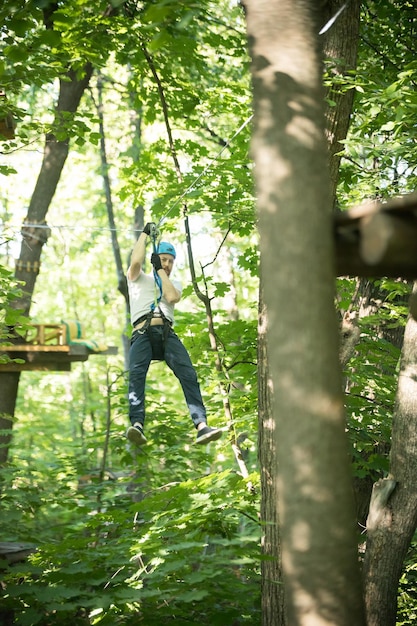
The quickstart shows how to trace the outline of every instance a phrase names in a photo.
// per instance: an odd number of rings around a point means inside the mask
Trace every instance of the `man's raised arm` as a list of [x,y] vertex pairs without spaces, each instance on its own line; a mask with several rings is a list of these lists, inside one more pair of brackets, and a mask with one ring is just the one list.
[[146,241],[147,237],[150,233],[151,228],[153,224],[151,223],[147,223],[139,237],[136,242],[132,252],[130,265],[128,269],[127,276],[130,281],[133,281],[137,279],[141,272],[143,263],[144,263],[146,251]]

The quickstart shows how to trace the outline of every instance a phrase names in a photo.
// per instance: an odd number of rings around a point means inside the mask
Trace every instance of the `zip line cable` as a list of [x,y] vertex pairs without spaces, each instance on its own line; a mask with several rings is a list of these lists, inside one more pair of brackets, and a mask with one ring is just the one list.
[[215,161],[216,162],[233,141],[248,124],[249,124],[253,117],[252,113],[245,121],[237,130],[234,134],[225,144],[218,153],[214,156],[203,170],[177,199],[160,219],[157,225],[159,227],[169,214],[186,195],[192,190],[193,190],[198,181],[202,178]]
[[351,0],[349,0],[343,4],[338,10],[328,21],[322,28],[319,32],[319,35],[321,35],[328,31],[333,25],[337,20],[341,14],[346,8],[350,1]]
[[[69,230],[82,230],[92,232],[98,232],[102,231],[111,232],[132,232],[132,228],[128,229],[115,228],[107,227],[90,227],[81,225],[75,226],[55,224],[49,224],[43,223],[39,224],[35,223],[26,222],[19,228],[24,229],[32,228],[35,229],[46,229]],[[3,229],[9,228],[16,233],[19,226],[6,223],[2,225]]]
[[[232,137],[228,140],[226,142],[219,152],[214,156],[203,170],[169,208],[166,212],[160,219],[157,225],[159,227],[162,223],[183,198],[191,191],[208,170],[221,156],[226,149],[230,146],[233,141],[250,122],[253,117],[252,113],[241,125],[235,132]],[[83,230],[95,232],[105,231],[116,232],[127,232],[131,233],[133,229],[124,229],[105,227],[92,227],[74,226],[62,225],[40,224],[25,222],[22,227],[22,229],[30,228],[43,229],[49,229],[53,228],[61,230],[76,230],[82,228]],[[4,227],[11,227],[13,226],[5,224]]]
[[[159,220],[156,227],[159,227],[166,218],[179,203],[195,186],[213,164],[220,158],[223,153],[246,126],[250,123],[253,118],[254,114],[251,114],[241,125],[235,132],[232,137],[228,140],[218,153],[213,157],[202,171],[186,189],[169,208],[163,216]],[[85,231],[98,232],[102,231],[111,232],[127,232],[131,233],[133,229],[124,229],[105,227],[89,227],[61,225],[54,225],[30,223],[24,223],[21,228],[49,229],[54,228],[60,230],[76,230],[81,228]],[[350,3],[350,0],[347,0],[336,12],[320,30],[318,35],[322,35],[330,29]],[[3,228],[13,228],[11,225],[3,224]]]

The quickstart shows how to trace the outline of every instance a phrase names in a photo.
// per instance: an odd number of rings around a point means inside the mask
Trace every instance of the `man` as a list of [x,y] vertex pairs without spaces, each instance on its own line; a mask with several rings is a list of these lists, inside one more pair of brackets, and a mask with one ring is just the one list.
[[197,431],[196,443],[201,444],[216,440],[222,436],[222,430],[207,426],[206,410],[202,398],[196,373],[186,349],[173,330],[175,304],[180,301],[182,288],[181,283],[170,279],[176,255],[174,246],[166,242],[161,242],[151,257],[153,268],[153,274],[146,274],[141,270],[145,259],[145,249],[147,237],[155,232],[155,224],[148,222],[139,237],[133,249],[130,266],[127,273],[132,324],[133,328],[129,359],[129,416],[131,424],[127,431],[127,438],[133,443],[139,446],[145,444],[147,440],[144,434],[145,412],[145,382],[151,360],[164,360],[180,381],[191,418]]

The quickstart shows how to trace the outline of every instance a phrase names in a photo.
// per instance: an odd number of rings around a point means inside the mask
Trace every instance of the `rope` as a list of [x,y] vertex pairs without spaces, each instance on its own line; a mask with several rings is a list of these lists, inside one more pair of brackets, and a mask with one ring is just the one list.
[[203,170],[186,189],[169,208],[165,214],[161,217],[158,224],[159,227],[169,214],[188,193],[193,190],[198,181],[201,179],[212,165],[212,164],[218,160],[225,150],[229,147],[232,142],[249,123],[253,119],[253,114],[251,114],[236,131],[233,136],[229,139],[217,154],[211,159],[207,165]]
[[319,32],[319,35],[321,35],[328,31],[333,25],[337,20],[341,14],[346,8],[349,3],[350,0],[348,0],[345,4],[341,6],[337,12],[329,20],[322,28]]
[[51,228],[59,230],[80,230],[92,232],[98,232],[102,231],[109,232],[121,232],[132,233],[132,228],[128,229],[115,228],[105,227],[91,227],[79,225],[75,226],[68,225],[50,224],[39,224],[35,223],[25,222],[23,226],[15,225],[8,223],[3,224],[3,229],[9,228],[12,232],[16,233],[20,232],[20,228],[52,229]]
[[[235,132],[231,138],[223,145],[221,149],[209,162],[203,170],[193,181],[169,208],[166,212],[160,219],[157,225],[157,229],[177,205],[195,186],[208,170],[221,156],[234,140],[250,122],[253,117],[252,113],[241,125]],[[122,232],[131,233],[133,229],[125,229],[106,227],[88,227],[65,225],[52,225],[24,222],[24,228],[48,229],[52,228],[60,230],[76,230],[81,228],[85,231],[96,232],[104,231],[109,232]],[[10,228],[18,232],[19,226],[14,227],[10,224],[4,224],[4,227]],[[159,229],[156,236],[159,237]]]
[[[197,183],[205,174],[214,162],[216,162],[233,141],[254,117],[252,113],[236,131],[233,136],[229,139],[217,154],[210,160],[208,164],[203,170],[177,199],[160,219],[157,225],[159,227],[169,214],[186,195],[194,188]],[[319,35],[323,34],[331,28],[351,1],[347,0],[319,31]],[[54,228],[68,230],[80,228],[80,226],[54,225],[38,224],[33,224],[24,222],[24,227],[29,228],[39,228],[43,229]],[[106,227],[95,228],[81,227],[85,230],[93,232],[105,231],[116,232],[131,232],[131,229],[121,229]],[[4,224],[5,227],[13,228],[11,225]],[[20,228],[18,226],[14,228]]]
[[[151,307],[152,311],[156,309],[162,297],[162,282],[160,277],[157,273],[155,269],[153,269],[155,284],[154,297],[154,301]],[[150,236],[152,243],[154,253],[157,253],[158,246],[157,245],[157,240],[159,236],[159,230],[155,224],[151,229]],[[157,293],[159,288],[159,294]]]

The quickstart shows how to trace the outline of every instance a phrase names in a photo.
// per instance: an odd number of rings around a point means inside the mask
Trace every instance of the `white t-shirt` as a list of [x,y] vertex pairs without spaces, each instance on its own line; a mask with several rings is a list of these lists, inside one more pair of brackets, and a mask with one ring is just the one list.
[[[134,281],[127,279],[129,294],[131,322],[133,325],[136,320],[150,312],[152,306],[155,302],[155,294],[158,299],[160,295],[160,290],[154,279],[154,275],[141,272],[138,278]],[[174,313],[175,303],[169,304],[163,296],[159,301],[158,306],[167,319],[174,323]],[[182,294],[182,285],[179,281],[171,280],[175,288]]]

